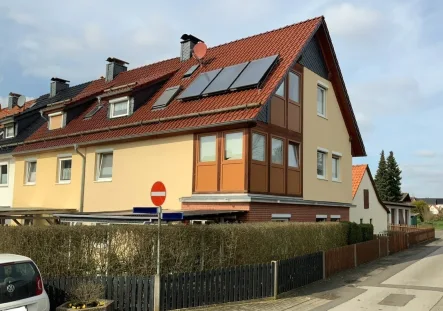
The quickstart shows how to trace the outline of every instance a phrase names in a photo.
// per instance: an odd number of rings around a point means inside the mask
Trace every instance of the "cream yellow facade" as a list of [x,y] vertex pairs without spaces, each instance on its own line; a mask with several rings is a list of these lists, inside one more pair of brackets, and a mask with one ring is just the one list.
[[[180,209],[181,205],[179,201],[180,197],[192,195],[193,155],[193,134],[180,136],[100,146],[95,147],[79,148],[79,152],[86,156],[84,207],[84,212],[129,210],[136,206],[152,206],[150,198],[150,191],[152,184],[156,181],[162,181],[167,187],[167,198],[163,207],[167,209]],[[76,153],[73,147],[65,150],[16,157],[16,165],[13,207],[75,208],[79,210],[80,204],[82,165],[82,157]],[[102,181],[97,180],[98,159],[100,153],[112,153],[112,177]],[[60,167],[59,158],[72,155],[71,181],[67,183],[59,183],[58,179]],[[36,161],[37,165],[35,185],[26,184],[26,161]]]
[[[82,158],[76,154],[74,148],[72,148],[43,153],[28,155],[16,156],[15,182],[13,200],[13,207],[18,208],[48,208],[71,209],[78,209],[80,205],[81,167],[82,162]],[[59,165],[59,158],[72,158],[71,182],[67,183],[60,183],[58,179]],[[35,183],[29,183],[26,181],[27,173],[27,162],[32,162],[36,161],[36,166]]]
[[[309,200],[348,203],[352,203],[352,163],[351,144],[346,126],[331,82],[323,78],[304,67],[303,72],[303,188],[303,199]],[[319,85],[326,90],[326,117],[317,115],[317,88]],[[326,153],[326,175],[324,179],[317,177],[317,151],[320,150]],[[332,181],[332,162],[333,154],[339,155],[339,181]]]

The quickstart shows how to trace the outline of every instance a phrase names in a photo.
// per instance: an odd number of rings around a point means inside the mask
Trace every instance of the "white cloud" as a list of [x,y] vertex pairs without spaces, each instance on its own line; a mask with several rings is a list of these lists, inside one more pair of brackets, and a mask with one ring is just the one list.
[[370,35],[379,28],[381,18],[381,14],[377,11],[370,8],[358,7],[351,3],[341,3],[341,4],[330,6],[325,12],[325,17],[330,31],[332,35],[353,37]]
[[11,10],[8,15],[9,18],[13,21],[21,25],[32,26],[36,25],[36,21],[33,15],[18,11],[12,10]]
[[418,150],[415,152],[415,156],[426,158],[432,158],[436,157],[437,153],[435,151],[429,150]]

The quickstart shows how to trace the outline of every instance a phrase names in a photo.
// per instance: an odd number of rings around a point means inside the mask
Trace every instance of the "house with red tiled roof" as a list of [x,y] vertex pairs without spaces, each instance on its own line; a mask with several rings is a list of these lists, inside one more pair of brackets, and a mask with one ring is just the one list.
[[166,210],[211,211],[226,219],[238,221],[303,221],[348,220],[352,200],[352,157],[366,156],[364,146],[324,18],[313,19],[210,48],[197,59],[194,49],[205,52],[204,41],[191,35],[184,35],[177,42],[177,57],[130,70],[127,62],[114,58],[107,58],[105,78],[94,81],[72,98],[48,105],[39,111],[48,120],[13,151],[16,163],[13,207],[75,208],[83,212],[112,212],[130,210],[135,206],[152,206],[149,195],[151,185],[160,179],[167,187]]
[[352,168],[352,185],[353,207],[350,208],[350,221],[358,223],[366,223],[374,225],[374,233],[377,234],[388,230],[389,216],[390,211],[379,197],[371,172],[367,164],[355,165]]
[[[42,117],[40,110],[50,104],[70,98],[75,95],[88,85],[88,82],[79,86],[70,87],[67,83],[57,88],[55,86],[56,81],[51,81],[52,94],[50,93],[28,101],[25,96],[11,92],[9,95],[7,103],[1,103],[0,112],[0,211],[5,210],[8,212],[13,203],[14,186],[17,181],[15,179],[15,159],[12,155],[13,150],[20,145],[42,125],[46,124],[47,120]],[[8,223],[4,218],[0,218],[0,224]],[[23,182],[20,178],[18,183]]]

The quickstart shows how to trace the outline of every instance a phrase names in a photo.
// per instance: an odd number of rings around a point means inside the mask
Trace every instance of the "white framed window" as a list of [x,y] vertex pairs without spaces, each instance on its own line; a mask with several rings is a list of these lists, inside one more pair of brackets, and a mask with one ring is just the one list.
[[5,138],[11,138],[15,137],[15,129],[14,125],[8,125],[6,126],[5,127]]
[[37,161],[35,160],[31,160],[26,162],[26,170],[25,183],[28,185],[32,185],[36,183],[36,177]]
[[283,165],[283,139],[273,138],[271,139],[272,157],[272,163],[274,164]]
[[110,115],[109,113],[110,118],[115,118],[119,117],[128,116],[129,114],[130,105],[130,101],[128,97],[124,97],[122,98],[114,99],[109,101],[110,105],[109,110],[110,108]]
[[323,86],[317,85],[317,114],[322,117],[325,117],[326,119],[326,92],[327,90]]
[[58,129],[65,127],[65,113],[60,112],[56,112],[54,113],[48,114],[49,119],[48,123],[49,122],[48,126],[49,130],[53,130]]
[[276,222],[288,222],[291,218],[291,214],[272,214],[271,217],[271,221]]
[[317,150],[317,177],[320,179],[325,179],[327,178],[326,171],[326,164],[327,152],[326,152],[323,150]]
[[278,88],[275,94],[281,97],[285,97],[285,84],[286,78],[285,81],[284,79]]
[[252,133],[252,160],[256,161],[260,161],[262,162],[266,161],[266,136],[262,134],[256,133]]
[[225,135],[224,148],[225,146],[224,159],[227,160],[238,160],[243,158],[243,132],[237,132],[233,133],[226,133]]
[[289,142],[288,147],[288,166],[294,168],[299,168],[299,144],[293,142]]
[[97,158],[96,181],[112,181],[113,171],[113,152],[102,152],[104,153],[97,153]]
[[59,158],[58,160],[59,164],[58,169],[58,183],[70,183],[71,181],[72,160],[72,158],[71,157],[67,157],[65,158]]
[[335,154],[333,154],[332,157],[332,180],[335,181],[340,181],[340,161],[341,157]]
[[4,163],[0,163],[0,186],[7,186],[8,184],[8,169],[9,171],[8,163],[2,162]]
[[212,162],[216,161],[216,135],[209,135],[207,136],[201,136],[199,139],[199,162]]

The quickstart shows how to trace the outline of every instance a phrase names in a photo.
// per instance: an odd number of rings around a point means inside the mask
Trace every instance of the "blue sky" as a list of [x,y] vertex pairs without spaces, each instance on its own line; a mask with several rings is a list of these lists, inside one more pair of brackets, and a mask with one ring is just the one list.
[[4,105],[7,94],[12,91],[31,97],[36,97],[49,91],[49,79],[54,76],[70,80],[72,85],[97,78],[105,74],[105,58],[112,56],[129,61],[130,68],[179,55],[179,39],[182,33],[192,33],[211,46],[280,27],[320,15],[325,16],[368,153],[368,157],[354,159],[355,164],[368,163],[375,176],[380,150],[393,151],[403,172],[403,190],[417,196],[443,197],[443,145],[438,138],[443,131],[442,116],[443,83],[440,76],[443,71],[443,37],[440,33],[443,28],[443,4],[438,1],[339,1],[331,0],[301,1],[268,0],[178,1],[130,1],[78,0],[69,2],[16,0],[0,3],[0,33],[2,38],[0,52],[0,102]]

